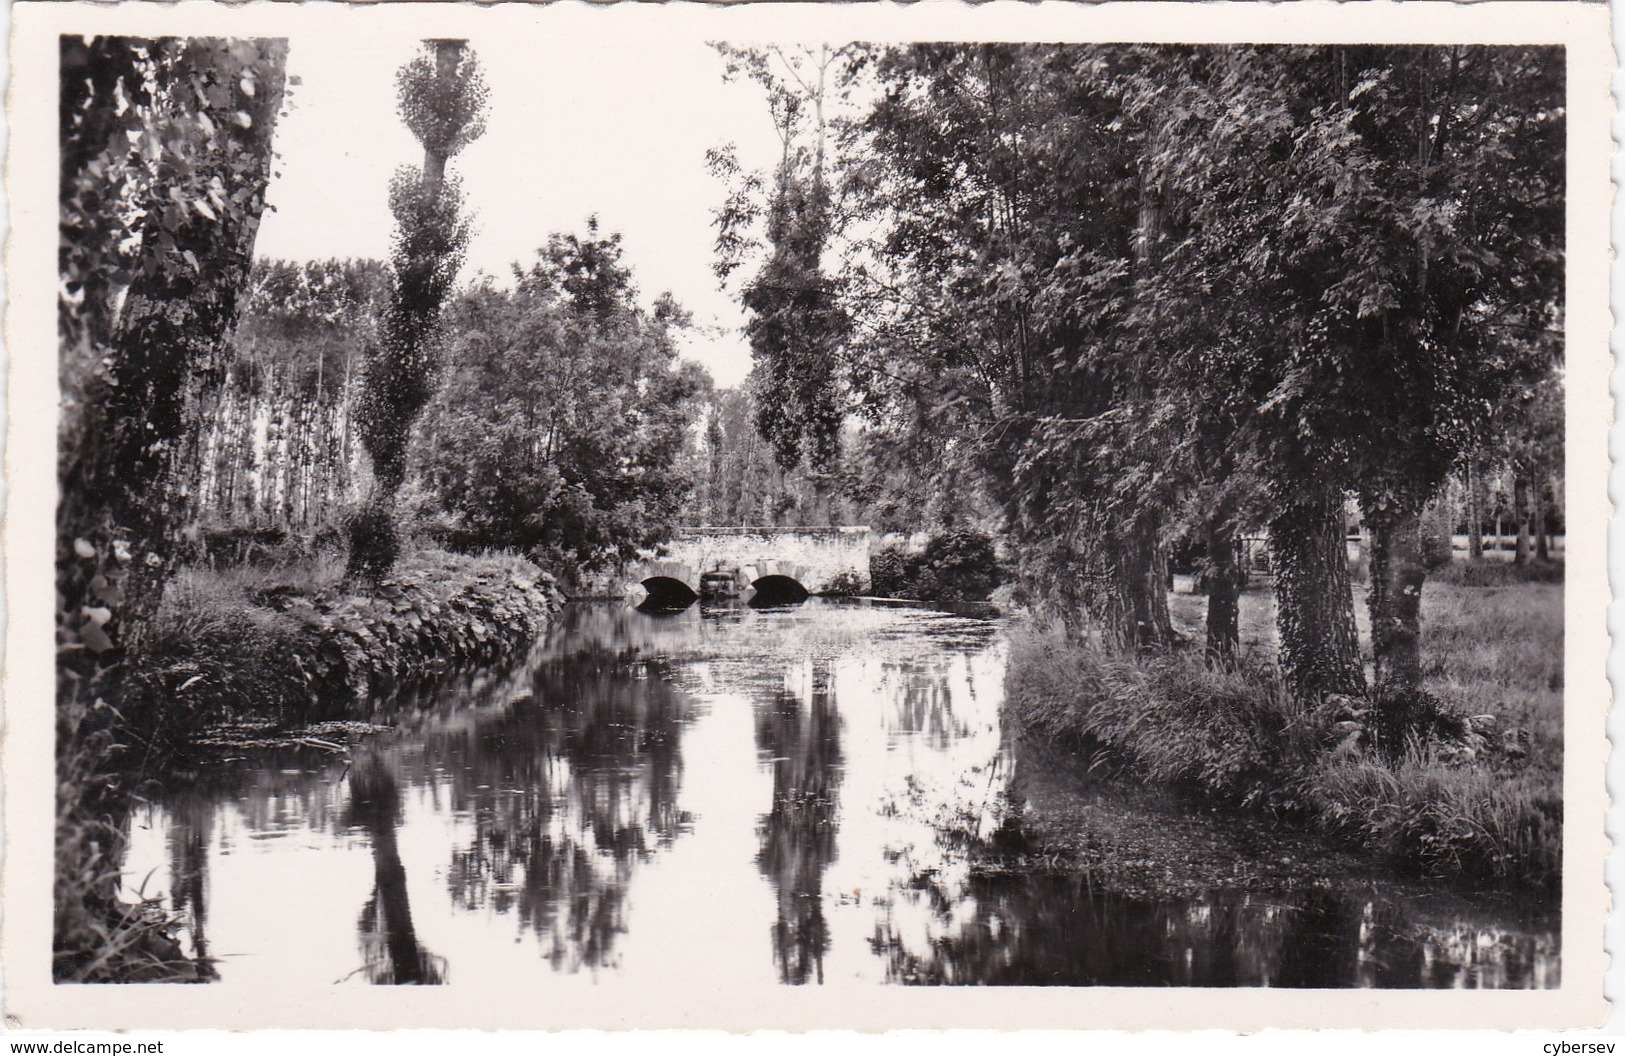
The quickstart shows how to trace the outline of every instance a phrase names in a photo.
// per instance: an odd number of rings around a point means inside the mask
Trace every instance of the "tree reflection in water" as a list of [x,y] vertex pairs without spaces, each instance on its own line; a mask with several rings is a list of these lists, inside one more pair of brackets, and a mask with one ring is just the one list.
[[374,747],[359,755],[349,773],[350,804],[347,821],[368,834],[375,865],[374,892],[360,913],[358,925],[364,972],[370,982],[384,985],[439,984],[445,981],[445,960],[427,951],[417,942],[397,839],[401,810],[400,782],[386,750]]
[[[1237,890],[1181,900],[1141,899],[1092,887],[1086,877],[1041,874],[973,877],[960,891],[932,882],[913,894],[914,905],[895,906],[877,922],[872,945],[886,961],[888,979],[909,984],[1188,986],[1527,988],[1556,985],[1556,945],[1547,935],[1500,929],[1438,929],[1428,924],[1426,908],[1409,911],[1332,890],[1265,896]],[[926,909],[931,920],[923,935],[902,923],[917,906]]]
[[214,835],[214,805],[198,796],[183,797],[171,810],[171,820],[167,838],[171,884],[170,894],[173,912],[183,922],[190,939],[189,954],[205,964],[209,961],[206,933],[207,909],[208,851]]
[[[456,954],[468,984],[516,962],[561,971],[648,970],[625,932],[647,928],[662,969],[674,920],[688,956],[740,956],[766,970],[760,935],[767,929],[775,974],[786,985],[857,977],[908,983],[1067,985],[1550,987],[1560,982],[1556,910],[1514,899],[1400,881],[1362,860],[1316,867],[1316,849],[1244,819],[1193,812],[1182,801],[1052,766],[1032,746],[1011,741],[998,716],[1004,651],[989,627],[931,614],[812,602],[796,610],[650,619],[619,605],[571,606],[526,659],[383,695],[366,717],[383,727],[355,744],[356,764],[313,746],[221,744],[166,779],[134,822],[125,896],[168,894],[194,953],[224,955],[223,982],[254,981],[255,970],[342,976],[356,965],[347,927],[359,923],[364,977],[380,984],[445,981],[446,961],[420,945],[414,922],[447,953],[498,941],[503,957]],[[1201,860],[1258,864],[1218,874],[1248,881],[1154,893],[1135,871],[1110,892],[1088,873],[1012,875],[1001,871],[1021,850],[1022,803],[1047,803],[1133,851],[1148,877]],[[761,877],[741,929],[707,929],[695,906],[712,897],[718,865]],[[717,807],[727,775],[771,785],[772,797]],[[340,929],[332,946],[268,921],[329,919]],[[683,739],[691,766],[715,779],[684,788]],[[694,845],[654,870],[647,866],[677,840]],[[422,884],[443,871],[449,900]],[[286,895],[273,906],[259,896],[268,882]],[[410,906],[404,858],[419,885]],[[686,799],[710,816],[694,826]],[[1308,877],[1278,863],[1308,863]]]
[[812,981],[823,983],[823,959],[831,943],[824,912],[822,884],[825,871],[834,860],[841,772],[840,721],[829,679],[828,661],[808,661],[801,673],[807,677],[800,693],[780,691],[768,702],[757,706],[757,746],[773,763],[773,804],[760,825],[762,848],[757,859],[760,868],[773,884],[777,899],[777,914],[772,929],[774,955],[782,982],[800,985]]
[[606,650],[589,650],[571,658],[542,662],[533,669],[530,687],[510,708],[470,728],[438,731],[427,736],[423,755],[447,776],[452,810],[473,819],[473,838],[453,848],[448,883],[454,903],[464,909],[516,914],[520,928],[534,933],[553,968],[565,971],[613,966],[616,937],[626,931],[626,892],[637,864],[668,845],[690,820],[676,805],[681,769],[678,738],[689,711],[686,702],[655,669]]

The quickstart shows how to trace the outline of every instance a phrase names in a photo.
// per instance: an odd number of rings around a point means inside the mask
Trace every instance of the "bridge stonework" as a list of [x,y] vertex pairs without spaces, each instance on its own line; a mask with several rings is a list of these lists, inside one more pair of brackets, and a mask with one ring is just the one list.
[[629,588],[655,577],[677,579],[697,593],[701,574],[717,570],[731,573],[741,590],[768,576],[786,576],[814,595],[828,590],[843,573],[856,574],[860,591],[868,591],[870,530],[867,526],[805,527],[680,527],[656,557],[628,564],[624,574]]

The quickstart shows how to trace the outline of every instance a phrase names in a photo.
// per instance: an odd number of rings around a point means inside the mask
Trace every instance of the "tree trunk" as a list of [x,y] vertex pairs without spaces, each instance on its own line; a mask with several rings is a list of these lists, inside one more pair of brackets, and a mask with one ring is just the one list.
[[1369,501],[1373,538],[1369,600],[1378,714],[1377,739],[1391,758],[1398,758],[1408,734],[1416,728],[1422,703],[1422,674],[1420,648],[1420,608],[1426,569],[1423,559],[1422,516],[1423,501],[1417,496],[1387,496],[1385,502]]
[[1537,559],[1542,562],[1550,561],[1549,534],[1547,528],[1547,513],[1546,488],[1544,484],[1534,491],[1535,507],[1535,551]]
[[1519,565],[1527,564],[1530,558],[1531,546],[1529,489],[1526,475],[1522,471],[1515,473],[1514,484],[1514,505],[1517,524],[1517,532],[1514,562]]
[[1293,495],[1279,506],[1270,522],[1271,544],[1276,566],[1277,617],[1281,667],[1294,694],[1301,700],[1312,700],[1330,692],[1363,695],[1366,687],[1358,646],[1344,532],[1343,499],[1337,488],[1319,487]]
[[[156,184],[146,191],[145,246],[169,245],[201,262],[194,270],[154,257],[155,266],[132,283],[105,358],[102,377],[83,393],[80,449],[62,452],[57,530],[60,631],[98,654],[116,646],[138,645],[176,561],[191,490],[177,484],[190,429],[199,426],[189,408],[223,379],[219,355],[223,336],[235,318],[237,296],[246,281],[270,167],[271,139],[282,97],[285,42],[257,41],[258,92],[252,99],[236,101],[250,121],[245,128],[218,112],[215,136],[187,145],[189,163],[217,174],[228,199],[241,205],[207,221],[169,208],[168,188]],[[198,38],[185,43],[182,68],[223,76],[234,86],[240,74],[235,57],[222,44]],[[195,114],[191,91],[180,90],[171,106],[177,119]]]
[[1376,687],[1379,696],[1400,695],[1413,696],[1421,687],[1420,638],[1420,602],[1426,571],[1423,561],[1420,504],[1405,502],[1368,514],[1372,530],[1371,575],[1368,602],[1370,610]]
[[1227,519],[1214,518],[1209,520],[1207,535],[1208,566],[1205,584],[1208,596],[1205,657],[1208,666],[1215,670],[1234,670],[1239,652],[1239,599],[1246,580],[1246,573],[1236,561],[1236,542],[1233,524]]
[[1483,523],[1482,480],[1471,457],[1466,464],[1467,520],[1468,544],[1469,560],[1476,562],[1483,560],[1483,546],[1482,531]]
[[1159,543],[1160,518],[1155,513],[1146,513],[1127,529],[1122,549],[1114,555],[1113,597],[1107,614],[1108,633],[1119,647],[1131,651],[1153,651],[1169,647],[1173,638],[1167,595],[1168,572],[1166,558]]

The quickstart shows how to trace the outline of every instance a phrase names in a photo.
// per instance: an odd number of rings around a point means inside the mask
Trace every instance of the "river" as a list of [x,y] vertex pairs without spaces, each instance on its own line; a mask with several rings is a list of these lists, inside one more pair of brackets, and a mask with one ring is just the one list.
[[[291,983],[441,983],[460,986],[566,977],[659,984],[705,973],[708,983],[1481,987],[1549,987],[1560,983],[1556,911],[1537,900],[1409,882],[1311,841],[1107,777],[1019,744],[999,724],[1006,651],[999,622],[904,608],[814,599],[798,607],[647,614],[615,602],[572,603],[526,657],[378,703],[368,720],[387,728],[343,753],[322,744],[222,748],[170,780],[132,815],[126,893],[157,899],[183,919],[186,948],[215,962],[221,988],[275,987]],[[1108,840],[1126,833],[1157,833],[1136,876],[1167,876],[1169,883],[1113,884],[1113,876],[1047,857],[1024,837],[1023,809],[1059,801]],[[1192,861],[1235,863],[1233,883],[1192,882]]]

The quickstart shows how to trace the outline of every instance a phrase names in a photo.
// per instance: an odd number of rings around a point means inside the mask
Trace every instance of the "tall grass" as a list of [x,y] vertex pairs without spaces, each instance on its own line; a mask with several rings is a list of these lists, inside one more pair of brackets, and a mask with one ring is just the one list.
[[1013,630],[1005,699],[1021,727],[1066,745],[1104,748],[1130,761],[1142,776],[1153,781],[1194,785],[1233,803],[1248,805],[1275,801],[1284,790],[1280,775],[1290,762],[1321,735],[1321,724],[1295,703],[1279,682],[1257,672],[1230,674],[1208,671],[1198,659],[1182,654],[1137,661],[1110,654],[1093,645],[1070,642],[1056,629],[1026,626]]
[[[1274,809],[1432,874],[1552,884],[1559,876],[1562,820],[1562,587],[1539,583],[1485,588],[1430,581],[1424,592],[1424,652],[1427,687],[1452,714],[1496,716],[1493,731],[1460,744],[1412,739],[1396,763],[1370,756],[1349,738],[1335,707],[1306,708],[1295,703],[1268,662],[1274,650],[1264,648],[1242,674],[1214,674],[1190,653],[1136,661],[1066,640],[1057,630],[1029,625],[1012,630],[1006,705],[1015,724],[1056,741],[1107,750],[1147,780],[1187,784],[1229,804]],[[1256,624],[1262,598],[1250,598]]]

